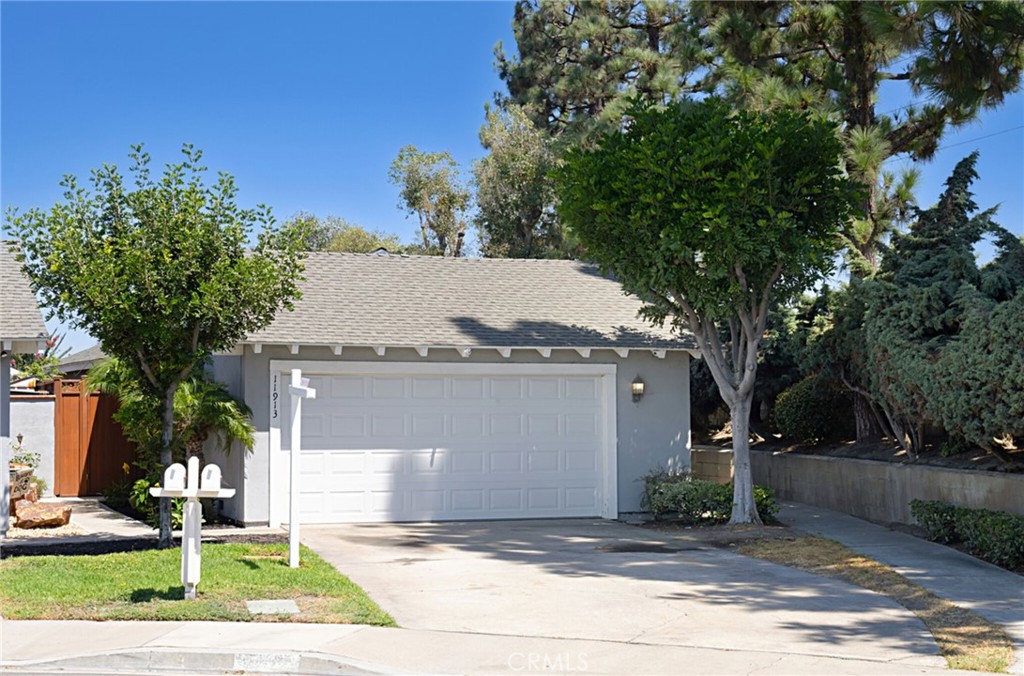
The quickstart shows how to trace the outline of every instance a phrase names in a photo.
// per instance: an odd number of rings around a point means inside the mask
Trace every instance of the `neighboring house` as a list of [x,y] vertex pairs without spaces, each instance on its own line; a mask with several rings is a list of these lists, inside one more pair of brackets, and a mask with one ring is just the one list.
[[8,463],[10,459],[10,407],[11,355],[17,353],[34,353],[44,348],[47,334],[43,319],[35,297],[16,257],[15,242],[0,240],[0,484],[2,488],[0,499],[0,535],[6,535],[9,526],[10,514]]
[[65,379],[80,379],[90,370],[95,363],[105,358],[106,356],[99,345],[95,345],[90,347],[68,355],[59,363],[59,368]]
[[[228,482],[240,490],[224,507],[225,514],[248,524],[287,522],[290,417],[289,370],[300,367],[317,396],[303,403],[300,504],[304,522],[451,520],[550,517],[616,517],[641,510],[642,477],[653,469],[687,469],[690,449],[689,358],[697,350],[691,338],[648,325],[636,315],[642,304],[592,266],[575,261],[451,258],[365,254],[316,253],[307,258],[303,298],[265,329],[214,361],[213,374],[252,408],[258,437],[254,453],[217,456]],[[644,395],[634,402],[634,381],[643,381]]]

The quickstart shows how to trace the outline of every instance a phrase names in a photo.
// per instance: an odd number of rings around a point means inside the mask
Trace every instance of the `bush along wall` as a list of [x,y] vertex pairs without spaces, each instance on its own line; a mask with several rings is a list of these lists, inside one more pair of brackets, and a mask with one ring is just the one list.
[[[690,524],[712,524],[729,522],[733,500],[733,486],[695,478],[688,474],[673,474],[663,471],[649,473],[644,479],[645,484],[641,507],[653,514],[656,519],[668,517]],[[763,486],[754,486],[755,503],[759,514],[765,523],[774,522],[779,508],[774,499],[772,490]]]
[[926,532],[929,539],[945,544],[958,544],[974,556],[1011,570],[1024,571],[1024,516],[998,511],[958,507],[939,501],[912,500],[910,504],[913,516]]

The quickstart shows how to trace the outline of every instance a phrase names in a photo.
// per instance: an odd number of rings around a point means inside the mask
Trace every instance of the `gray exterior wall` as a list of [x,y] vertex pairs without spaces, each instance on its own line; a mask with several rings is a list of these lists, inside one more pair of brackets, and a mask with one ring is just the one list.
[[828,457],[764,451],[753,451],[752,456],[753,482],[771,487],[780,499],[791,500],[831,509],[878,522],[915,524],[909,505],[912,499],[944,501],[958,506],[1011,512],[1024,515],[1024,475],[998,472],[981,472],[912,464],[903,464],[850,458]]
[[4,352],[0,352],[0,537],[6,536],[10,523],[10,479],[9,472],[10,450],[10,423],[9,419],[10,403],[10,356]]
[[[616,364],[618,463],[618,507],[621,514],[639,512],[643,475],[656,468],[684,469],[689,467],[690,423],[689,388],[689,355],[684,352],[668,352],[665,359],[658,359],[647,350],[630,352],[625,360],[610,350],[593,350],[588,360],[571,350],[554,350],[547,360],[534,351],[513,350],[510,359],[503,358],[494,350],[478,349],[465,359],[452,349],[432,349],[424,359],[412,349],[388,349],[384,357],[378,357],[371,348],[344,348],[342,356],[335,356],[330,348],[304,347],[295,356],[285,347],[264,346],[260,354],[255,354],[249,345],[242,356],[214,358],[214,375],[252,408],[257,437],[254,451],[243,458],[239,452],[221,460],[226,483],[240,489],[236,497],[225,502],[225,515],[248,524],[266,523],[269,518],[269,361],[274,360],[360,361],[429,363],[560,364]],[[645,382],[645,397],[636,404],[631,399],[631,383],[638,374]]]
[[13,442],[19,434],[23,435],[23,445],[26,451],[40,454],[40,464],[35,473],[47,484],[46,496],[53,496],[55,461],[54,397],[14,397],[10,404],[10,437]]

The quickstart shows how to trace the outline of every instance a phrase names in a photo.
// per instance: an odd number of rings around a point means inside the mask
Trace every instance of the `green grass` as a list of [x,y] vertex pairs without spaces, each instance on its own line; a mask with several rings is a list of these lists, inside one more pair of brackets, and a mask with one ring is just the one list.
[[[395,625],[391,617],[381,609],[360,588],[311,551],[303,547],[300,567],[294,570],[287,565],[287,544],[204,544],[202,550],[202,574],[196,601],[184,601],[180,575],[180,549],[152,550],[88,556],[37,556],[15,557],[0,562],[0,614],[9,619],[161,620],[278,621]],[[294,599],[302,612],[291,616],[251,616],[244,601],[259,599]]]

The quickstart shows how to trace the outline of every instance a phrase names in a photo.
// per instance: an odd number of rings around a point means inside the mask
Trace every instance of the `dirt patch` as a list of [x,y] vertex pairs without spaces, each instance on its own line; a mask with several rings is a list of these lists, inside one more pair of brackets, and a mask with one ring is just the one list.
[[703,547],[725,548],[753,540],[764,540],[784,538],[792,539],[797,536],[794,531],[782,524],[762,525],[731,525],[725,524],[696,526],[670,520],[660,520],[643,523],[639,527],[667,535],[688,545],[680,549],[693,549]]
[[837,542],[818,537],[801,537],[751,541],[738,546],[737,551],[741,554],[804,570],[825,577],[838,579],[887,596],[914,613],[927,626],[951,668],[991,672],[1005,672],[1013,657],[1013,642],[1001,627],[932,593],[879,562],[856,553]]
[[[26,538],[18,540],[6,540],[0,550],[0,560],[13,557],[58,555],[67,556],[84,556],[143,550],[157,549],[157,540],[155,536],[146,537],[125,537],[101,539],[84,539],[77,541],[50,541],[44,538]],[[247,533],[243,530],[223,531],[216,533],[207,533],[204,527],[203,544],[274,544],[288,542],[288,533]],[[175,546],[180,547],[180,538],[174,538]]]

